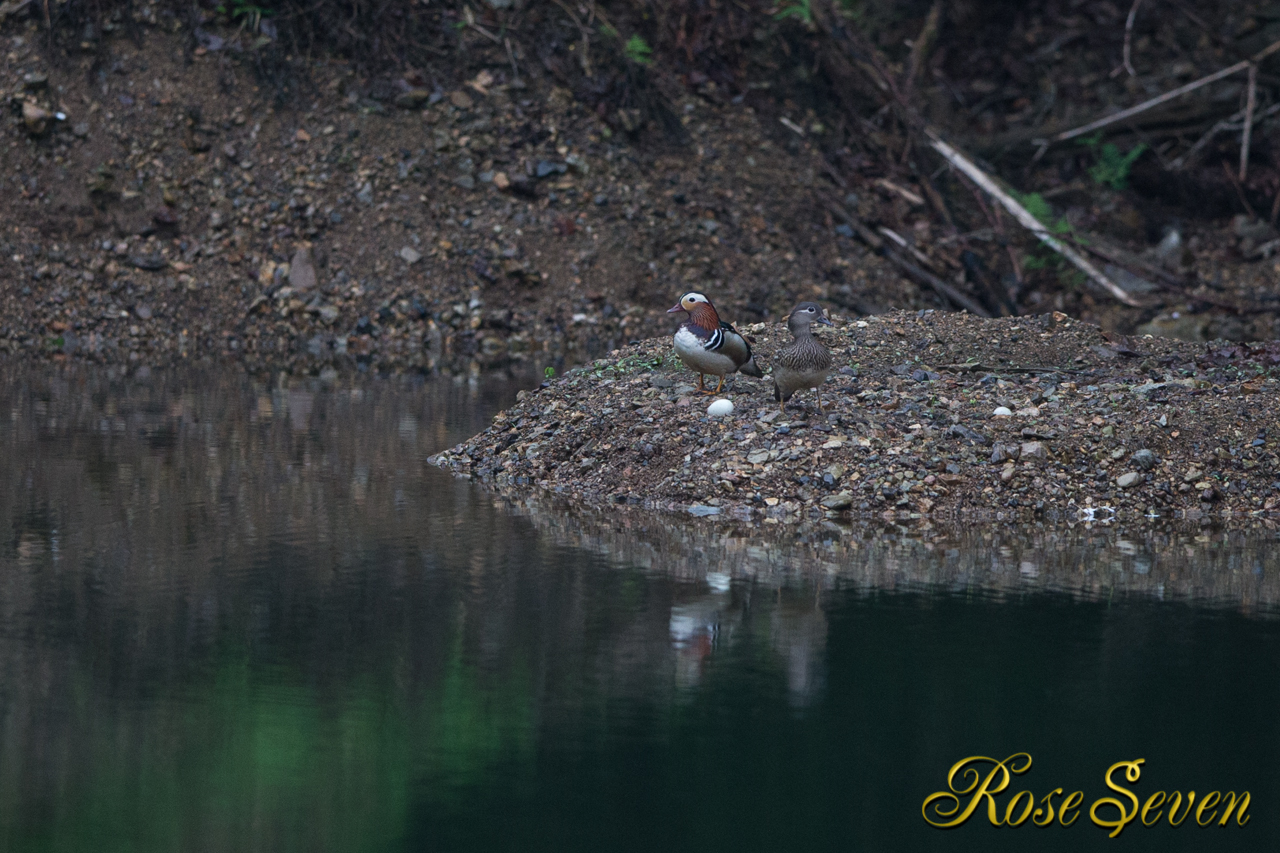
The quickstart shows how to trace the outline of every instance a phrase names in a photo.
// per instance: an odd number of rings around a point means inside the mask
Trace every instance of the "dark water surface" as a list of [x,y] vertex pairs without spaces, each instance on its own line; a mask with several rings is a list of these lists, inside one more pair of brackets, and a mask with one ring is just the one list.
[[[14,851],[861,850],[1280,850],[1280,551],[1272,528],[1155,520],[1126,526],[817,525],[799,530],[713,518],[687,521],[626,510],[595,514],[486,494],[427,465],[427,456],[479,430],[522,386],[510,380],[278,385],[231,375],[113,380],[103,373],[9,373],[0,377],[0,846]],[[1001,814],[1014,791],[1084,790],[1082,816],[1070,827],[990,827],[984,810],[956,831],[929,828],[920,808],[959,758],[1025,753],[1035,762],[997,801]],[[1128,826],[1114,842],[1087,817],[1110,764],[1145,758],[1135,791],[1250,791],[1247,826]]]

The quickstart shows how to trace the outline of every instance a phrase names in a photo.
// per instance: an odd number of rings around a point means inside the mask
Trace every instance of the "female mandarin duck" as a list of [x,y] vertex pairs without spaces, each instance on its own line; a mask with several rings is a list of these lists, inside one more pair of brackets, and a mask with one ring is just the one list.
[[772,373],[775,397],[784,413],[786,403],[797,390],[818,388],[818,410],[822,411],[820,387],[825,381],[832,367],[832,357],[828,349],[812,335],[811,325],[815,322],[827,325],[834,325],[825,315],[822,308],[814,302],[802,302],[795,307],[788,320],[788,326],[794,338],[793,343],[779,352]]
[[[688,318],[677,330],[674,337],[675,349],[685,365],[699,374],[699,392],[706,394],[718,394],[723,387],[725,376],[736,371],[755,377],[762,377],[763,373],[755,363],[749,344],[730,324],[721,321],[715,308],[705,296],[696,292],[687,292],[681,298],[679,304],[668,310],[668,314],[683,311],[688,312]],[[706,374],[719,376],[719,382],[714,392],[705,388],[704,379]]]

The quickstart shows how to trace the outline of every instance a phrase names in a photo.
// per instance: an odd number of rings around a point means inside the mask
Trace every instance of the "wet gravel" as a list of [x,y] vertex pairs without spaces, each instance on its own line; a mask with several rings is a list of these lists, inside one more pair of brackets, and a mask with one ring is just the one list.
[[[1270,352],[1149,337],[1117,337],[1059,314],[991,320],[933,311],[897,312],[864,319],[836,318],[837,328],[819,333],[835,354],[837,369],[824,387],[825,413],[807,391],[780,413],[766,380],[734,377],[731,414],[713,419],[705,413],[710,399],[693,393],[694,376],[675,359],[669,336],[636,343],[526,393],[483,433],[432,458],[433,463],[510,493],[549,492],[589,505],[635,504],[702,515],[749,515],[774,524],[860,513],[990,511],[1019,514],[1064,513],[1105,520],[1113,513],[1254,512],[1280,507],[1280,427],[1274,414],[1280,390]],[[782,324],[741,325],[763,363],[790,340]]]

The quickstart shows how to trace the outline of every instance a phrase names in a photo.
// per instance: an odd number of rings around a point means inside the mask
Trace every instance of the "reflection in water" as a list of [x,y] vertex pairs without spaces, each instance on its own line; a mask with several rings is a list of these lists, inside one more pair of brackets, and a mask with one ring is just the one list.
[[[81,850],[700,849],[880,848],[929,849],[937,837],[915,833],[915,806],[961,753],[1040,746],[1080,778],[1159,739],[1182,746],[1158,756],[1163,772],[1195,777],[1211,746],[1224,774],[1274,802],[1277,785],[1255,765],[1276,766],[1280,752],[1262,711],[1280,700],[1270,682],[1249,679],[1280,661],[1279,620],[1238,617],[1275,607],[1279,570],[1271,530],[1193,527],[969,529],[923,524],[779,531],[712,519],[686,523],[624,510],[598,513],[485,494],[428,466],[426,456],[480,429],[520,383],[367,380],[358,387],[265,383],[229,375],[117,381],[100,372],[11,373],[0,385],[0,850]],[[1210,730],[1259,732],[1245,758],[1232,758],[1235,741],[1191,736],[1189,719]],[[1081,835],[1045,836],[1047,848],[1079,849]],[[947,844],[985,850],[992,836],[971,833]],[[1081,751],[1083,727],[1116,735]],[[1038,650],[1063,644],[1056,667],[1041,667]],[[1274,812],[1254,833],[1274,840]]]

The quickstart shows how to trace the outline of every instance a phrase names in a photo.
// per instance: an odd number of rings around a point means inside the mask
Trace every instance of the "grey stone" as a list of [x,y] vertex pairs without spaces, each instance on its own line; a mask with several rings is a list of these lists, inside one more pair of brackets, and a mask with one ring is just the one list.
[[849,491],[844,491],[837,494],[822,499],[820,503],[824,508],[832,510],[839,510],[846,509],[852,505],[853,501],[853,496]]
[[411,265],[419,261],[423,255],[411,246],[405,246],[398,253],[401,258],[407,263]]
[[1158,463],[1158,458],[1154,452],[1145,448],[1137,451],[1130,457],[1130,461],[1137,467],[1144,471],[1148,471],[1154,468]]
[[1121,488],[1128,488],[1133,486],[1140,481],[1142,475],[1136,472],[1128,472],[1119,476],[1116,481],[1117,486]]
[[312,261],[311,250],[304,245],[296,250],[290,262],[288,278],[290,287],[296,292],[309,290],[315,287],[317,283],[317,275]]
[[1026,442],[1021,445],[1020,452],[1021,458],[1043,460],[1048,458],[1048,451],[1044,444],[1035,440],[1034,442]]

